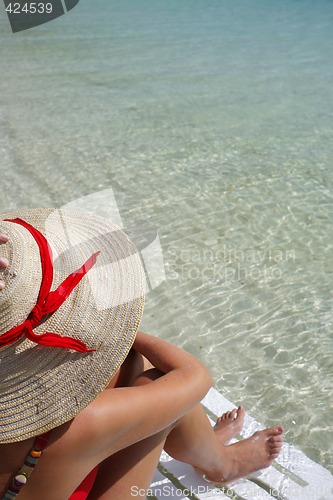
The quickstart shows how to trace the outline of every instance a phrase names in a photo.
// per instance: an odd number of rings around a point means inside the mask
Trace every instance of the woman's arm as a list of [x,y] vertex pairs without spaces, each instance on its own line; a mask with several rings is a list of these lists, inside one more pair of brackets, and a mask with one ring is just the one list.
[[155,380],[155,390],[157,385],[156,382],[161,379],[161,389],[165,385],[165,381],[172,381],[176,386],[174,390],[176,395],[182,399],[183,407],[188,403],[188,409],[201,401],[213,383],[209,371],[200,361],[190,354],[174,345],[161,339],[139,331],[132,348],[144,356],[156,368],[165,375],[159,379]]
[[135,341],[133,348],[144,356],[159,370],[165,374],[150,383],[133,387],[123,387],[104,390],[89,407],[76,417],[77,424],[81,423],[85,429],[86,438],[90,441],[89,452],[92,456],[95,450],[101,454],[100,460],[121,449],[156,433],[172,425],[181,417],[199,403],[212,385],[212,380],[208,370],[199,360],[181,349],[161,339],[139,332]]
[[[133,345],[133,349],[141,354],[149,360],[151,364],[162,372],[167,373],[176,369],[190,367],[194,370],[201,370],[206,376],[210,376],[206,367],[193,356],[174,345],[162,339],[139,331]],[[212,383],[211,378],[209,383]]]

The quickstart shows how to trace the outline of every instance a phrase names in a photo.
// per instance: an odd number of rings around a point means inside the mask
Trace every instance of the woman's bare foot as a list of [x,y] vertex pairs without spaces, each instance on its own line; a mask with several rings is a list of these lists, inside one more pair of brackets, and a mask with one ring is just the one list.
[[214,427],[218,441],[222,444],[226,443],[237,435],[242,431],[244,423],[245,414],[245,410],[243,406],[239,406],[239,407],[225,413],[220,417],[218,418],[216,423]]
[[250,438],[243,440],[231,445],[225,445],[221,446],[220,455],[220,463],[216,471],[206,472],[206,479],[213,482],[224,483],[232,481],[248,475],[261,469],[268,468],[278,456],[281,450],[283,440],[282,439],[283,427],[273,427],[267,429],[255,432]]

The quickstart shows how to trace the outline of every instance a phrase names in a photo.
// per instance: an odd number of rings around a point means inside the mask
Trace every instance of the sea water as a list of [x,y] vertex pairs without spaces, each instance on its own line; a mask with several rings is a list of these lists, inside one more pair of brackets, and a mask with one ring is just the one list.
[[61,206],[87,196],[112,191],[124,228],[157,231],[163,253],[165,280],[148,292],[142,328],[178,344],[198,356],[210,368],[217,388],[236,404],[243,403],[251,415],[267,426],[278,423],[285,427],[287,440],[304,450],[312,458],[332,470],[333,416],[332,385],[333,357],[332,322],[333,255],[332,247],[333,121],[333,3],[329,0],[136,0],[82,0],[70,13],[39,27],[12,34],[4,6],[0,6],[0,128],[1,210],[6,211],[35,206]]

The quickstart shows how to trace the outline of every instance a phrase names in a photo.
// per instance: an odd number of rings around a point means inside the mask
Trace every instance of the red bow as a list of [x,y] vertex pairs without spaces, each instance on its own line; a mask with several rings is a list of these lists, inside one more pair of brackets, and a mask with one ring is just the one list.
[[21,335],[25,335],[28,339],[40,345],[72,349],[81,352],[91,352],[83,342],[77,339],[49,332],[40,335],[33,332],[33,329],[40,325],[47,317],[58,309],[64,302],[76,286],[96,262],[97,256],[100,252],[96,252],[87,260],[83,266],[71,274],[60,284],[56,290],[50,291],[53,280],[53,266],[51,257],[52,253],[47,241],[41,232],[23,220],[18,218],[11,220],[7,219],[6,221],[19,224],[28,229],[36,241],[38,245],[40,253],[42,270],[42,281],[37,302],[26,320],[21,324],[13,328],[4,334],[0,336],[0,347],[11,344],[18,340]]

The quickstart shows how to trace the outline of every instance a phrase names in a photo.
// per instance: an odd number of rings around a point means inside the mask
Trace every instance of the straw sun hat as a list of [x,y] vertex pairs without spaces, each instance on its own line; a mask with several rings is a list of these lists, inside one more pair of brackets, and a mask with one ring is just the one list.
[[0,231],[9,236],[9,241],[1,246],[0,253],[9,260],[9,267],[0,271],[0,279],[4,280],[5,286],[0,295],[0,444],[20,441],[47,431],[70,420],[89,404],[108,384],[126,357],[133,343],[142,314],[145,288],[145,278],[140,256],[136,248],[123,231],[105,219],[96,216],[64,210],[46,209],[36,209],[1,215],[0,220]]

